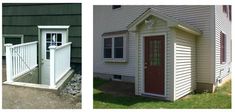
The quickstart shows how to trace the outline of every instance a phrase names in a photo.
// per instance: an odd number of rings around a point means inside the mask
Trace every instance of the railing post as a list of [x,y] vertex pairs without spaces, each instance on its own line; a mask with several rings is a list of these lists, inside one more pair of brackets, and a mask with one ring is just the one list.
[[56,46],[51,46],[49,47],[50,51],[50,86],[51,88],[55,88],[56,87],[55,84],[55,54]]
[[12,67],[13,69],[12,64],[12,55],[11,48],[12,44],[5,44],[6,48],[6,67],[7,73],[6,71],[7,75],[7,82],[13,82],[13,71]]

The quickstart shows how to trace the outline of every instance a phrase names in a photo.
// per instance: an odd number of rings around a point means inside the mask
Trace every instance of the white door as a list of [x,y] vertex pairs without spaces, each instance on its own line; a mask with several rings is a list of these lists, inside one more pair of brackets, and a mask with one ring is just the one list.
[[44,84],[49,85],[50,83],[50,75],[49,77],[50,71],[50,53],[49,46],[54,45],[59,46],[67,42],[67,30],[49,30],[43,29],[41,32],[41,84]]

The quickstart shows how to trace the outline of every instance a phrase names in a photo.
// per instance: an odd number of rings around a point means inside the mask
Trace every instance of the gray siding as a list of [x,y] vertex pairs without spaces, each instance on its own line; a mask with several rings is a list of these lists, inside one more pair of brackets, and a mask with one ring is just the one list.
[[24,36],[24,42],[28,42],[38,40],[38,30],[37,25],[70,25],[69,32],[69,39],[72,43],[72,49],[71,62],[78,63],[76,64],[81,64],[81,4],[3,4],[3,34],[23,34]]
[[[215,62],[215,77],[214,81],[216,82],[217,78],[223,78],[228,75],[231,71],[232,54],[231,43],[232,39],[231,38],[231,21],[229,21],[229,17],[223,12],[222,6],[215,6],[215,25],[215,53],[216,57]],[[226,63],[222,64],[220,64],[220,33],[221,31],[226,34],[226,53]]]
[[196,85],[196,55],[195,36],[192,35],[178,30],[176,32],[175,50],[176,54],[175,55],[176,59],[175,65],[176,63],[175,74],[175,99],[177,99],[186,95],[194,90]]

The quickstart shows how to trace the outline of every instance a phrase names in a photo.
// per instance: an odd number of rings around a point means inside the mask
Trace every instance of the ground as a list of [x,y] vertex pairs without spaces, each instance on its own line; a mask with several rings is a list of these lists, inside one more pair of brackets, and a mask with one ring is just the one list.
[[2,105],[4,109],[61,109],[70,108],[68,109],[77,108],[81,108],[80,97],[74,98],[69,96],[65,96],[57,95],[55,92],[37,89],[21,87],[5,85],[3,85],[3,96]]
[[[3,109],[66,109],[81,108],[81,96],[75,96],[75,97],[68,95],[61,95],[55,92],[51,91],[38,89],[22,87],[17,86],[3,85],[2,88],[2,105]],[[4,82],[6,80],[5,65],[3,62],[3,74],[2,78]]]
[[126,83],[114,81],[108,81],[100,79],[95,78],[94,81],[94,108],[147,108],[199,108],[227,108],[225,109],[231,108],[231,80],[226,83],[221,87],[217,88],[215,93],[193,93],[186,96],[174,102],[164,101],[158,100],[156,99],[143,97],[134,95],[134,84],[130,83]]

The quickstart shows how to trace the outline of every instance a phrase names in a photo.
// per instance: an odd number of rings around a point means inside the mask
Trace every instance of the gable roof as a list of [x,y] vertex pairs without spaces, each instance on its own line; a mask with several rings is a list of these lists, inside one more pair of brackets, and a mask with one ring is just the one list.
[[150,8],[148,9],[142,14],[133,21],[127,26],[127,29],[130,31],[134,31],[136,30],[136,26],[148,17],[152,15],[166,21],[167,22],[167,26],[170,27],[174,27],[185,31],[196,35],[200,35],[202,34],[200,30],[192,26],[185,23],[174,18],[173,18],[161,13],[161,12],[153,8]]

